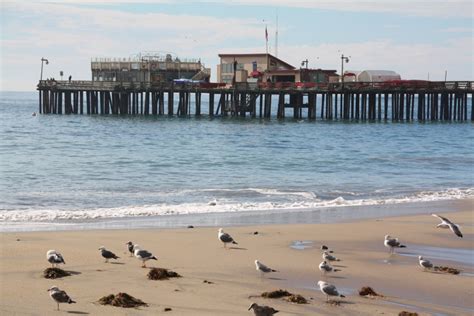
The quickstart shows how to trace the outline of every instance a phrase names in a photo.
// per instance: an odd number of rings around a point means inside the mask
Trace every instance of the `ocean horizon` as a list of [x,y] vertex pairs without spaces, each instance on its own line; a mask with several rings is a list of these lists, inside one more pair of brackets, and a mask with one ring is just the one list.
[[[12,224],[16,227],[41,227],[48,224],[80,223],[119,218],[143,218],[153,216],[204,214],[212,217],[219,213],[258,212],[271,215],[280,210],[290,214],[310,210],[336,209],[464,199],[474,197],[473,166],[474,162],[472,122],[384,122],[301,120],[272,118],[260,119],[229,117],[207,117],[205,110],[202,117],[167,117],[76,115],[32,115],[38,108],[38,92],[0,92],[1,142],[0,220],[3,225]],[[203,98],[203,110],[207,107]]]

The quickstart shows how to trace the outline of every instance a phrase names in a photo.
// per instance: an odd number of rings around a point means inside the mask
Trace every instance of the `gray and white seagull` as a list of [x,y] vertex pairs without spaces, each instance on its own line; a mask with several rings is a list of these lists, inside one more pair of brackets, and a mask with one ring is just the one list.
[[455,224],[445,217],[435,214],[430,214],[435,217],[436,217],[441,220],[441,223],[437,225],[437,228],[442,228],[446,229],[449,228],[453,233],[462,238],[463,236],[460,230],[459,225]]
[[219,228],[218,235],[219,240],[224,244],[224,248],[226,248],[226,245],[229,243],[234,244],[238,244],[229,234],[224,232],[222,228]]
[[324,251],[322,255],[323,260],[330,261],[339,261],[341,260],[337,258],[329,253],[327,252],[329,251]]
[[57,304],[57,309],[59,312],[59,304],[62,303],[67,303],[69,304],[76,303],[75,301],[71,299],[67,293],[65,291],[61,290],[56,286],[52,286],[51,288],[46,291],[48,291],[50,296]]
[[111,259],[118,259],[119,257],[117,256],[112,252],[108,250],[103,246],[102,245],[99,249],[101,252],[102,257],[106,259],[105,262],[108,263],[108,260]]
[[138,245],[134,245],[134,254],[136,258],[142,261],[142,268],[146,268],[146,261],[151,260],[157,260],[157,258],[151,253],[146,250],[140,249],[142,248]]
[[134,245],[132,241],[128,241],[126,244],[131,257],[134,256]]
[[261,275],[262,278],[265,273],[277,272],[279,271],[270,268],[259,261],[260,260],[255,260],[256,270],[259,271],[260,271]]
[[426,270],[426,269],[430,269],[433,268],[433,265],[429,260],[425,259],[421,256],[418,257],[419,261],[419,264],[422,268]]
[[60,253],[54,250],[49,250],[46,255],[46,257],[49,263],[51,263],[51,264],[53,268],[59,264],[61,264],[59,263],[65,264],[65,263],[64,259]]
[[401,244],[398,240],[398,238],[393,238],[389,235],[385,235],[384,244],[384,246],[390,249],[390,253],[392,253],[394,252],[394,248],[406,248],[406,246]]
[[339,269],[335,269],[326,261],[322,261],[319,265],[318,267],[321,272],[325,275],[329,272],[335,272],[342,271]]
[[320,281],[317,283],[320,288],[321,292],[323,292],[326,296],[326,302],[328,302],[329,298],[329,296],[336,296],[344,298],[345,296],[339,293],[336,288],[335,286],[323,281]]

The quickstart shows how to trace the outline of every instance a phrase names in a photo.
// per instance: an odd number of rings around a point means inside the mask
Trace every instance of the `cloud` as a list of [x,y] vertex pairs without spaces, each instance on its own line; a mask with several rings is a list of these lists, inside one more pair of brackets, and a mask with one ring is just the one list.
[[[14,4],[6,2],[2,4],[1,37],[1,88],[7,90],[33,90],[39,77],[40,57],[47,57],[51,62],[45,69],[45,77],[58,77],[61,69],[75,78],[90,79],[90,60],[94,57],[126,57],[141,51],[170,51],[183,58],[200,58],[209,67],[213,67],[213,80],[215,80],[215,66],[218,62],[218,53],[231,52],[265,52],[265,46],[261,20],[250,17],[245,19],[184,14],[168,14],[160,12],[126,12],[107,7],[65,5],[57,3],[19,2]],[[469,28],[451,28],[444,31],[456,34],[457,38],[430,44],[404,44],[385,39],[309,45],[305,44],[286,44],[284,36],[280,38],[279,57],[298,67],[306,57],[310,62],[310,67],[336,69],[340,67],[340,52],[353,57],[347,66],[351,69],[391,69],[397,71],[405,78],[425,78],[430,71],[430,78],[442,78],[446,69],[450,78],[462,80],[473,80],[473,70],[472,37],[468,36]],[[284,35],[282,26],[280,34]],[[258,3],[264,0],[254,0]]]
[[451,28],[446,28],[441,30],[441,32],[448,33],[471,33],[471,36],[474,32],[474,28],[464,27],[449,27]]
[[[472,0],[227,0],[225,4],[236,5],[261,6],[280,7],[303,8],[312,9],[342,11],[384,13],[390,13],[408,16],[443,17],[457,17],[472,18],[473,4]],[[206,2],[222,3],[219,1],[207,0]]]
[[344,65],[346,69],[359,70],[393,70],[401,74],[403,79],[426,79],[429,72],[431,80],[444,80],[444,70],[448,70],[449,77],[453,80],[473,80],[474,76],[473,70],[474,58],[472,51],[472,37],[451,39],[448,43],[432,44],[403,44],[388,40],[332,44],[323,44],[315,46],[301,45],[281,47],[279,57],[295,65],[299,65],[302,60],[309,58],[309,66],[315,68],[336,69],[339,74],[341,62],[340,57],[342,52],[347,56],[351,56],[350,62]]

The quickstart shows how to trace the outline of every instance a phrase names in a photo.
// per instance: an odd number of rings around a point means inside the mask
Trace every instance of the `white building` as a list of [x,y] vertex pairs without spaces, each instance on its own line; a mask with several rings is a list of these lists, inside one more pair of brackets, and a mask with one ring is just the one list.
[[381,82],[395,80],[401,80],[401,76],[397,73],[393,71],[385,70],[365,70],[360,72],[357,76],[357,81],[362,82]]

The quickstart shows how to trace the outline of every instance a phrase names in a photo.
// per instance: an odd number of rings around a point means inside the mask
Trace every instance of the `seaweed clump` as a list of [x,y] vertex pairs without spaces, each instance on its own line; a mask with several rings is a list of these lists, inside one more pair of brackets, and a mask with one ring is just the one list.
[[288,302],[300,304],[306,304],[308,303],[306,299],[302,296],[298,294],[293,294],[289,296],[286,299]]
[[279,289],[280,290],[276,290],[269,292],[264,292],[260,295],[263,297],[266,298],[278,298],[287,297],[293,295],[293,294],[285,290]]
[[381,297],[384,296],[380,294],[376,292],[375,291],[375,290],[369,286],[364,286],[359,290],[359,294],[360,296],[373,297],[377,297],[377,296]]
[[119,293],[116,295],[110,294],[99,299],[98,303],[102,305],[110,305],[118,307],[127,308],[133,308],[141,306],[148,306],[148,304],[139,299],[135,298],[132,296],[126,293]]
[[152,268],[147,275],[149,280],[166,280],[170,278],[177,278],[182,276],[173,271],[162,268]]
[[446,273],[457,275],[461,272],[459,269],[454,268],[446,266],[435,266],[434,269],[436,271]]
[[43,271],[43,277],[49,279],[55,279],[64,277],[72,275],[70,273],[66,271],[59,268],[53,267],[55,268],[48,268]]
[[418,313],[414,312],[402,311],[397,315],[402,316],[418,316]]

